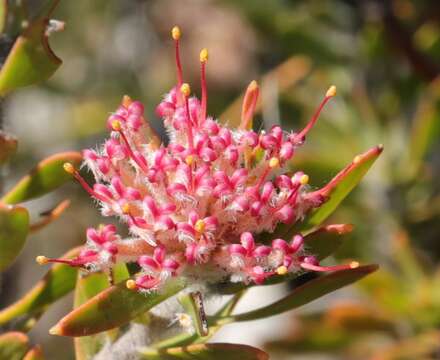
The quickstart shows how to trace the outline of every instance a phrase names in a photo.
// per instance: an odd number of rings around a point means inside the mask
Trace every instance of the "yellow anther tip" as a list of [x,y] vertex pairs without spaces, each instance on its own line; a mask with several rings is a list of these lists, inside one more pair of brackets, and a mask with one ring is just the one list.
[[361,159],[361,156],[358,155],[354,157],[356,158],[353,159],[353,163],[356,164],[360,163]]
[[276,271],[278,275],[286,275],[288,272],[288,270],[286,266],[281,266],[277,268]]
[[360,266],[359,262],[355,261],[352,261],[350,264],[350,268],[354,269],[359,267]]
[[183,83],[180,89],[181,93],[186,97],[190,97],[189,96],[191,92],[191,89],[189,84],[187,83]]
[[208,50],[205,48],[201,50],[200,55],[200,62],[205,63],[208,61]]
[[178,26],[174,26],[171,31],[172,38],[175,40],[179,40],[181,36],[181,32],[179,27]]
[[326,97],[332,97],[336,96],[337,92],[336,86],[332,85],[327,91],[326,93]]
[[199,233],[203,233],[205,229],[206,224],[205,223],[203,220],[199,219],[196,223],[194,227],[197,232]]
[[188,155],[185,159],[186,164],[189,166],[191,166],[194,162],[194,156],[192,155]]
[[73,174],[75,172],[75,168],[74,167],[71,163],[67,162],[63,164],[63,167],[66,172],[70,174]]
[[36,261],[39,265],[43,265],[48,263],[48,258],[44,256],[38,256],[36,257]]
[[121,125],[120,121],[116,120],[115,120],[111,122],[112,129],[115,131],[120,131],[121,129]]
[[300,183],[301,185],[305,185],[308,184],[309,180],[309,176],[305,174],[303,175],[302,175],[300,179]]
[[133,280],[131,279],[126,281],[126,287],[131,290],[133,290],[137,288],[136,282]]
[[125,214],[129,214],[131,209],[131,208],[130,204],[127,203],[123,205],[122,208],[122,212]]
[[269,167],[271,168],[275,168],[279,166],[279,162],[280,163],[278,158],[274,157],[269,160]]

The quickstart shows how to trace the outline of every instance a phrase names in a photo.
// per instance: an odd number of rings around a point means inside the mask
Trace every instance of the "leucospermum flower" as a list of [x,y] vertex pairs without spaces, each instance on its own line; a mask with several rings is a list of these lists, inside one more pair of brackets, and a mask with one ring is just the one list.
[[72,260],[37,257],[38,263],[61,262],[91,270],[110,271],[117,262],[137,262],[141,270],[135,278],[126,282],[129,288],[145,291],[158,290],[169,278],[179,276],[195,283],[208,283],[226,280],[260,284],[273,275],[304,271],[330,271],[356,267],[357,263],[328,267],[321,266],[316,258],[305,249],[303,237],[299,234],[290,239],[274,239],[263,244],[259,242],[259,235],[271,233],[281,224],[292,225],[303,218],[307,212],[320,206],[326,199],[326,188],[311,192],[307,184],[310,177],[300,171],[290,174],[287,165],[316,122],[323,107],[336,93],[336,88],[331,86],[307,126],[297,133],[286,133],[279,125],[258,133],[251,128],[259,94],[258,84],[252,80],[245,94],[239,128],[232,129],[207,114],[206,68],[208,60],[208,51],[204,49],[200,52],[201,74],[201,100],[192,95],[190,84],[184,83],[179,51],[180,30],[176,26],[172,31],[175,47],[177,70],[177,84],[155,109],[163,121],[169,136],[168,144],[162,143],[143,116],[144,105],[125,96],[119,108],[107,119],[111,137],[97,150],[84,150],[84,163],[97,180],[93,186],[89,185],[71,164],[65,164],[65,170],[73,175],[84,188],[99,204],[103,216],[115,216],[128,226],[130,237],[123,239],[118,235],[113,224],[87,230],[87,242],[78,257]]

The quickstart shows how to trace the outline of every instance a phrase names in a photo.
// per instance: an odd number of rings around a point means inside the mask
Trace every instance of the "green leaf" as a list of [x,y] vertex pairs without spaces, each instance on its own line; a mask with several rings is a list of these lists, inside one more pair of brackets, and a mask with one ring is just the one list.
[[44,360],[43,352],[42,351],[41,347],[38,345],[37,345],[32,348],[32,349],[28,351],[23,359],[24,360]]
[[345,235],[349,233],[353,230],[353,226],[349,224],[332,224],[320,228],[304,237],[304,242],[308,253],[312,254],[320,260],[322,260],[336,252],[336,251],[341,245]]
[[29,216],[28,212],[25,208],[18,206],[13,207],[9,206],[0,205],[0,271],[4,270],[12,264],[21,251],[24,245],[29,231]]
[[0,0],[0,33],[3,33],[6,25],[8,9],[8,0]]
[[336,290],[352,283],[377,270],[377,265],[368,265],[352,269],[337,271],[321,276],[306,283],[296,288],[287,296],[267,306],[251,311],[244,313],[216,319],[218,324],[224,324],[234,322],[254,320],[268,317],[280,314],[287,311],[297,308],[323,296]]
[[2,201],[8,204],[14,204],[30,200],[48,193],[59,187],[72,179],[72,176],[64,170],[63,165],[66,162],[70,162],[75,166],[79,166],[83,156],[77,152],[65,152],[53,155],[40,162],[28,175],[24,177],[3,197]]
[[67,315],[56,324],[50,331],[51,334],[65,336],[87,336],[118,327],[125,324],[170,297],[176,294],[186,286],[182,279],[174,278],[168,281],[160,291],[143,294],[137,291],[129,290],[124,282],[115,285],[103,291]]
[[15,154],[17,147],[18,143],[17,139],[13,136],[2,131],[0,131],[0,164],[4,164],[7,160],[8,161],[11,156]]
[[[102,273],[96,273],[86,276],[82,276],[79,274],[75,290],[74,307],[77,308],[110,286],[109,280],[107,275]],[[103,345],[108,340],[109,334],[103,333],[91,336],[79,337],[74,339],[75,351],[76,360],[85,360],[92,359],[95,354],[99,352]],[[129,277],[125,264],[121,263],[117,264],[113,272],[116,282],[123,281]]]
[[379,145],[362,154],[355,157],[351,164],[350,164],[334,177],[326,187],[318,191],[327,198],[326,202],[318,208],[312,212],[300,226],[302,231],[306,231],[318,226],[331,215],[350,192],[354,189],[364,176],[375,161],[383,151],[383,147]]
[[[59,299],[74,289],[77,273],[77,269],[64,264],[55,264],[37,284],[25,295],[21,299],[0,311],[0,325],[4,325],[10,321],[24,315],[30,315],[42,312],[51,304]],[[78,254],[81,248],[74,248],[64,255],[64,258],[75,258]]]
[[29,341],[28,337],[24,334],[19,332],[9,332],[4,334],[0,335],[0,360],[22,360],[23,356],[24,356],[29,345]]
[[197,344],[184,347],[172,348],[159,350],[155,349],[143,349],[139,351],[143,358],[151,360],[197,359],[218,360],[228,359],[229,360],[266,360],[270,358],[266,353],[258,349],[247,345],[219,343],[212,343],[208,344]]
[[[102,291],[109,287],[109,282],[107,276],[101,273],[95,273],[83,277],[79,274],[75,290],[74,307],[78,307]],[[87,360],[92,358],[103,346],[106,340],[106,336],[104,333],[91,336],[82,337],[74,339],[75,351],[75,356],[76,360]]]
[[41,19],[31,24],[16,40],[5,62],[0,71],[0,96],[3,96],[13,90],[47,80],[58,68],[61,64],[61,61],[51,50],[48,43],[48,37],[46,34],[46,28],[49,21],[45,19]]

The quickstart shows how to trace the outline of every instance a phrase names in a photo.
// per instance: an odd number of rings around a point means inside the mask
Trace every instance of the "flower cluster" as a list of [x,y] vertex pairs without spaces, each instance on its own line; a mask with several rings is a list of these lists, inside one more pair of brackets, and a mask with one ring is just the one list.
[[201,100],[192,96],[190,86],[183,81],[179,52],[180,31],[176,26],[171,33],[175,43],[178,80],[176,85],[157,107],[156,112],[162,119],[169,136],[169,145],[163,144],[144,118],[144,107],[140,102],[124,97],[120,106],[108,119],[110,138],[97,150],[84,150],[85,165],[94,173],[96,183],[91,187],[71,164],[65,164],[65,170],[73,175],[98,203],[104,216],[116,216],[128,226],[130,237],[126,239],[119,238],[113,225],[87,230],[87,244],[74,260],[39,258],[38,262],[63,262],[90,269],[109,270],[117,262],[137,262],[142,270],[135,279],[128,282],[129,287],[144,290],[158,289],[169,277],[180,276],[211,283],[228,278],[232,281],[261,283],[274,274],[285,274],[303,269],[317,271],[335,270],[355,265],[345,265],[328,268],[320,266],[316,258],[304,249],[304,238],[298,234],[291,239],[274,239],[262,244],[258,243],[259,235],[272,233],[280,224],[292,225],[312,209],[320,206],[325,200],[325,190],[309,191],[308,176],[302,172],[288,173],[285,169],[315,123],[324,105],[337,91],[331,86],[313,117],[302,131],[295,133],[286,133],[277,125],[266,131],[255,132],[252,128],[252,119],[257,106],[259,88],[255,81],[250,83],[244,97],[240,126],[233,130],[207,115],[206,66],[209,52],[205,49],[200,52],[201,72]]

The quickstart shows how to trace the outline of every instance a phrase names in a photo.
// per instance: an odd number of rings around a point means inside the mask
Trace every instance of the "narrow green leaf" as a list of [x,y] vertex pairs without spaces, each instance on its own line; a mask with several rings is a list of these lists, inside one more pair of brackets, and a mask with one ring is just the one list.
[[3,33],[5,28],[6,24],[8,9],[8,1],[6,0],[0,0],[0,33]]
[[327,197],[327,201],[321,206],[310,214],[300,226],[302,231],[306,230],[306,231],[318,226],[331,215],[350,192],[354,189],[364,176],[375,161],[383,151],[383,147],[379,145],[360,155],[356,156],[352,162],[338,174],[335,177],[324,189],[318,190],[323,196]]
[[[102,273],[94,273],[84,277],[79,274],[75,291],[74,308],[77,308],[84,303],[110,286],[107,276]],[[80,337],[74,339],[75,353],[76,360],[87,360],[92,358],[102,347],[106,339],[106,335],[104,333],[91,336]]]
[[29,216],[28,212],[25,208],[18,206],[8,206],[0,205],[0,271],[4,270],[12,264],[21,251],[26,240],[29,230]]
[[184,347],[172,348],[159,350],[155,349],[144,349],[140,350],[140,353],[143,358],[151,360],[163,360],[186,359],[193,359],[222,360],[226,359],[231,360],[266,360],[270,358],[265,352],[256,348],[247,345],[220,343],[211,343],[209,344],[197,344]]
[[17,147],[18,143],[17,138],[9,134],[2,131],[0,131],[0,164],[4,164],[5,162],[9,160],[10,157],[15,154]]
[[0,96],[3,96],[9,92],[22,87],[31,85],[48,79],[58,68],[61,64],[61,60],[52,52],[49,46],[46,31],[48,20],[42,19],[29,25],[25,32],[17,38],[5,62],[0,71]]
[[224,324],[233,322],[254,320],[273,316],[297,308],[338,289],[359,280],[365,276],[377,270],[377,265],[367,265],[361,267],[334,272],[321,276],[306,283],[296,288],[287,296],[267,306],[251,311],[244,313],[216,319],[218,324]]
[[59,187],[72,179],[72,176],[64,171],[63,164],[66,162],[70,162],[77,167],[81,163],[82,155],[77,152],[65,152],[53,155],[43,160],[27,175],[20,180],[2,199],[2,201],[8,204],[14,204],[30,200],[48,193]]
[[[0,325],[4,325],[10,321],[24,315],[30,315],[38,313],[45,310],[48,306],[62,297],[74,289],[77,273],[77,269],[64,264],[55,264],[37,284],[24,296],[19,300],[6,308],[0,311]],[[80,248],[74,248],[64,255],[64,258],[72,258],[78,255]]]
[[[77,308],[110,286],[110,283],[107,274],[101,273],[94,273],[87,276],[82,276],[79,274],[75,289],[74,308]],[[103,345],[108,340],[109,334],[105,333],[101,333],[96,335],[74,338],[76,360],[87,360],[92,359],[95,354],[99,352]],[[124,263],[121,263],[116,265],[113,271],[114,281],[117,283],[126,280],[129,276],[127,269]]]
[[24,356],[29,345],[29,341],[28,337],[24,334],[19,332],[10,332],[0,335],[0,360],[22,360]]
[[142,314],[161,302],[181,291],[186,286],[182,279],[173,278],[169,280],[160,292],[152,292],[144,294],[128,289],[124,282],[115,285],[103,291],[67,315],[56,324],[49,332],[54,335],[71,336],[76,337],[93,335],[125,324]]
[[32,349],[28,351],[23,359],[24,360],[44,360],[44,356],[41,347],[38,345],[37,345],[32,348]]

